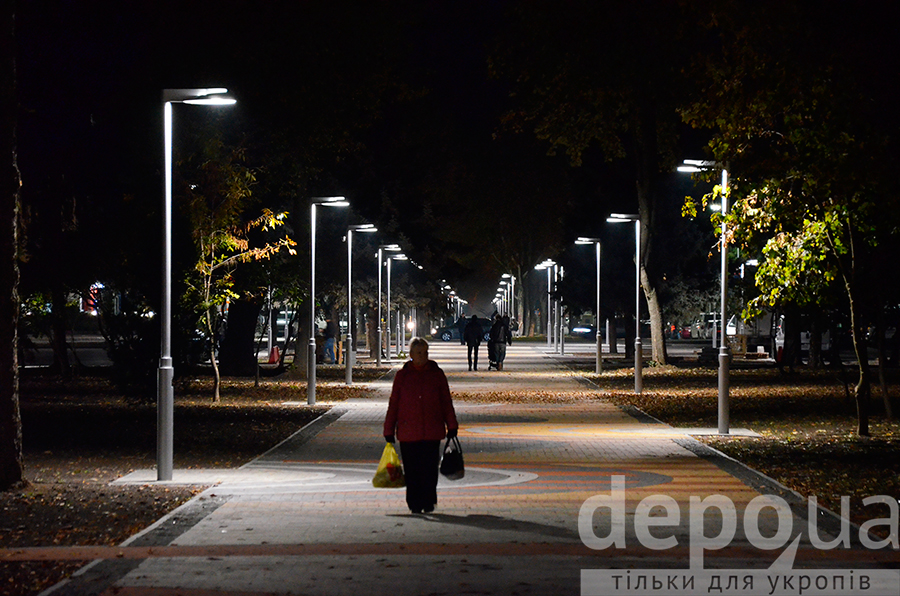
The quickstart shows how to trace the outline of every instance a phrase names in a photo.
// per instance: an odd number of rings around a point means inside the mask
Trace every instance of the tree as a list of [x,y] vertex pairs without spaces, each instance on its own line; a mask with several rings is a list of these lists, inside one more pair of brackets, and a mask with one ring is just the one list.
[[240,148],[228,150],[215,138],[207,147],[195,176],[187,187],[188,197],[184,204],[190,215],[193,236],[199,258],[187,282],[188,290],[185,298],[199,315],[201,328],[207,340],[214,374],[214,401],[219,401],[220,373],[216,355],[224,308],[226,301],[242,297],[234,289],[233,271],[237,264],[270,258],[282,248],[287,248],[293,254],[294,241],[287,236],[252,247],[250,236],[255,231],[266,233],[283,225],[284,213],[276,214],[266,208],[259,217],[247,222],[242,221],[255,179],[255,173],[242,162],[243,153]]
[[11,2],[4,4],[0,37],[0,125],[0,142],[3,148],[4,170],[2,189],[0,193],[0,246],[0,287],[4,288],[0,304],[0,491],[23,482],[22,431],[18,392],[17,327],[19,308],[18,283],[18,259],[19,191],[21,184],[16,147],[16,126],[17,118],[15,60],[14,10]]
[[499,46],[491,64],[496,76],[513,82],[515,104],[504,120],[511,130],[523,130],[529,125],[536,135],[550,144],[551,152],[564,151],[573,165],[580,166],[589,147],[597,147],[608,162],[627,160],[634,179],[642,231],[641,285],[649,307],[654,360],[664,365],[666,361],[659,295],[662,254],[656,243],[656,232],[664,222],[659,206],[665,198],[661,183],[664,175],[673,169],[680,92],[683,88],[681,70],[686,49],[680,24],[685,22],[677,3],[639,2],[617,3],[571,2],[561,11],[557,2],[531,2],[518,7],[518,17],[510,35]]
[[[879,256],[891,237],[897,235],[898,191],[894,173],[897,162],[896,140],[884,131],[897,131],[893,106],[870,66],[882,67],[874,57],[895,58],[892,48],[872,48],[867,43],[881,37],[870,30],[875,23],[858,21],[856,13],[814,11],[804,2],[780,2],[776,10],[764,2],[750,11],[728,4],[713,12],[712,24],[722,51],[706,55],[697,68],[706,82],[692,106],[682,112],[687,123],[713,128],[717,133],[709,147],[717,161],[729,164],[733,208],[727,219],[733,242],[762,247],[764,260],[756,278],[761,295],[750,304],[750,310],[787,301],[799,304],[820,304],[824,289],[836,285],[842,289],[849,313],[859,375],[855,390],[859,435],[869,435],[868,408],[870,385],[866,335],[878,307],[872,300],[880,281],[893,275],[881,266],[890,261]],[[795,25],[801,22],[810,24],[802,30]]]

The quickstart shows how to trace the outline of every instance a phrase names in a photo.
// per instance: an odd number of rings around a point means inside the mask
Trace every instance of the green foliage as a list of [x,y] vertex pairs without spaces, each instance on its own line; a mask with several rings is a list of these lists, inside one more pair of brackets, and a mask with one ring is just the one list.
[[95,294],[94,306],[99,312],[100,329],[107,343],[107,352],[112,364],[113,380],[120,390],[130,395],[135,394],[148,401],[153,399],[159,353],[159,321],[153,314],[151,306],[142,296],[132,291],[122,291],[109,287],[104,287]]
[[245,153],[242,148],[228,148],[218,139],[212,139],[200,154],[191,159],[196,162],[191,182],[185,182],[183,190],[187,196],[184,202],[191,224],[194,243],[197,251],[197,260],[193,270],[186,277],[186,291],[182,302],[199,317],[199,329],[209,343],[211,359],[216,377],[216,399],[218,399],[218,367],[216,359],[217,340],[223,318],[224,307],[228,301],[240,297],[233,274],[238,264],[270,259],[283,248],[293,255],[295,242],[286,236],[279,237],[275,231],[284,225],[287,212],[275,213],[265,207],[257,218],[245,221],[244,216],[251,203],[252,187],[256,182],[256,174],[244,161]]

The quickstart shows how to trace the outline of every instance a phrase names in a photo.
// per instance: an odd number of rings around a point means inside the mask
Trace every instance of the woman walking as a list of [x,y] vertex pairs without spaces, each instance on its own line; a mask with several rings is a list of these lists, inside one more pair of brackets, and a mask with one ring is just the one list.
[[441,440],[445,437],[452,438],[457,435],[458,426],[447,379],[441,368],[428,357],[428,344],[424,339],[417,337],[410,340],[410,359],[396,375],[393,384],[383,431],[386,442],[393,443],[396,438],[399,442],[407,488],[406,500],[411,513],[432,512],[437,504],[436,488],[439,474]]

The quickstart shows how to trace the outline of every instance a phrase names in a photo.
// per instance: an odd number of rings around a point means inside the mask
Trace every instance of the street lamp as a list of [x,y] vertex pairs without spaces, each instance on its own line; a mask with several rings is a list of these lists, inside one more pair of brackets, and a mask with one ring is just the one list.
[[347,347],[345,362],[345,381],[347,385],[352,385],[352,372],[355,361],[356,353],[353,328],[352,305],[352,237],[353,231],[364,233],[372,233],[378,230],[373,224],[356,224],[348,226],[347,239],[348,271],[348,292],[347,317],[348,325],[345,343]]
[[173,113],[172,104],[177,103],[213,106],[226,106],[235,104],[236,100],[222,95],[228,92],[224,87],[199,89],[164,89],[162,96],[164,107],[164,153],[165,187],[163,218],[163,271],[161,305],[161,346],[158,373],[157,400],[157,480],[162,481],[172,480],[173,467],[173,437],[174,407],[173,382],[174,372],[171,353],[171,326],[172,224],[172,136]]
[[635,226],[635,252],[636,278],[635,301],[635,377],[634,381],[636,394],[641,394],[643,382],[642,375],[642,348],[640,326],[640,289],[641,285],[640,280],[640,235],[640,220],[639,215],[633,214],[618,214],[614,213],[607,218],[607,222],[616,223],[634,222]]
[[550,348],[552,344],[552,331],[553,327],[552,308],[552,285],[551,268],[555,268],[556,264],[554,260],[548,259],[534,267],[535,270],[547,270],[547,280],[548,284],[547,295],[547,334],[548,348]]
[[[562,299],[557,291],[556,304],[556,348],[556,352],[562,355],[565,355],[565,340],[564,327],[565,325],[563,313],[564,308]],[[564,267],[559,264],[555,284],[558,289],[564,277]]]
[[600,238],[595,238],[580,237],[576,239],[575,244],[580,245],[587,245],[592,244],[595,246],[596,262],[596,305],[595,309],[596,349],[596,373],[599,374],[603,371],[602,348],[602,339],[600,331],[601,320],[600,315],[601,274],[601,253]]
[[728,190],[728,170],[717,162],[702,160],[683,160],[685,165],[677,168],[679,172],[694,173],[717,168],[721,168],[722,173],[721,196],[721,205],[720,209],[722,214],[720,244],[721,263],[720,268],[720,328],[718,384],[718,433],[725,435],[729,434],[729,384],[730,350],[727,343],[727,253],[726,222]]
[[[391,272],[391,260],[408,260],[407,256],[401,253],[400,254],[387,256],[387,325],[388,329],[387,334],[387,349],[388,359],[391,360]],[[401,331],[398,330],[397,343],[397,350],[396,355],[399,356],[400,350],[400,335]],[[398,324],[399,322],[399,308],[398,310]]]
[[310,335],[308,347],[307,392],[307,403],[313,406],[316,402],[316,347],[315,332],[316,328],[315,317],[316,310],[315,303],[316,225],[316,209],[317,205],[333,207],[344,207],[349,206],[349,202],[343,197],[323,197],[311,199],[310,215],[311,227],[310,242],[311,273],[310,296]]
[[518,320],[516,314],[515,305],[515,285],[516,279],[514,275],[508,273],[504,273],[501,277],[509,280],[509,314],[513,320]]
[[380,367],[382,362],[381,353],[382,355],[383,337],[381,300],[382,292],[382,270],[384,263],[384,251],[399,251],[402,249],[396,244],[390,244],[386,245],[380,245],[377,252],[378,268],[377,325],[377,338],[378,344],[376,352],[376,366]]

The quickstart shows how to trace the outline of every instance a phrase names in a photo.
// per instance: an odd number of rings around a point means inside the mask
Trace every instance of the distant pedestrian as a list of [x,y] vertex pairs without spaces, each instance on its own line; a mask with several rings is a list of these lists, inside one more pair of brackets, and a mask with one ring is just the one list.
[[467,346],[467,350],[469,371],[473,370],[477,371],[478,357],[479,348],[484,332],[481,325],[478,321],[476,315],[472,315],[464,330],[464,339]]
[[512,333],[510,327],[510,318],[507,314],[502,317],[502,325],[504,337],[499,339],[498,340],[497,352],[498,364],[498,370],[503,370],[503,367],[506,355],[506,349],[508,345],[511,345],[512,341]]
[[457,435],[458,425],[446,376],[440,367],[428,357],[428,344],[424,339],[417,337],[410,341],[410,359],[395,376],[383,429],[384,439],[392,444],[396,438],[399,442],[406,483],[406,501],[411,513],[431,513],[437,504],[436,490],[441,454],[440,443],[445,437],[452,438]]
[[336,337],[339,332],[338,328],[332,317],[327,317],[324,333],[324,362],[327,364],[335,364],[335,345]]
[[502,370],[505,358],[507,345],[511,343],[511,333],[509,329],[509,316],[502,317],[498,315],[495,322],[490,331],[490,340],[493,345],[493,365],[498,370]]
[[488,370],[495,369],[499,370],[497,365],[495,332],[496,328],[501,322],[501,318],[498,312],[495,312],[492,316],[492,325],[488,333],[488,349],[489,365]]
[[466,345],[464,336],[465,332],[465,328],[467,324],[467,321],[464,314],[460,314],[458,321],[456,323],[457,328],[458,328],[460,344],[462,345]]

